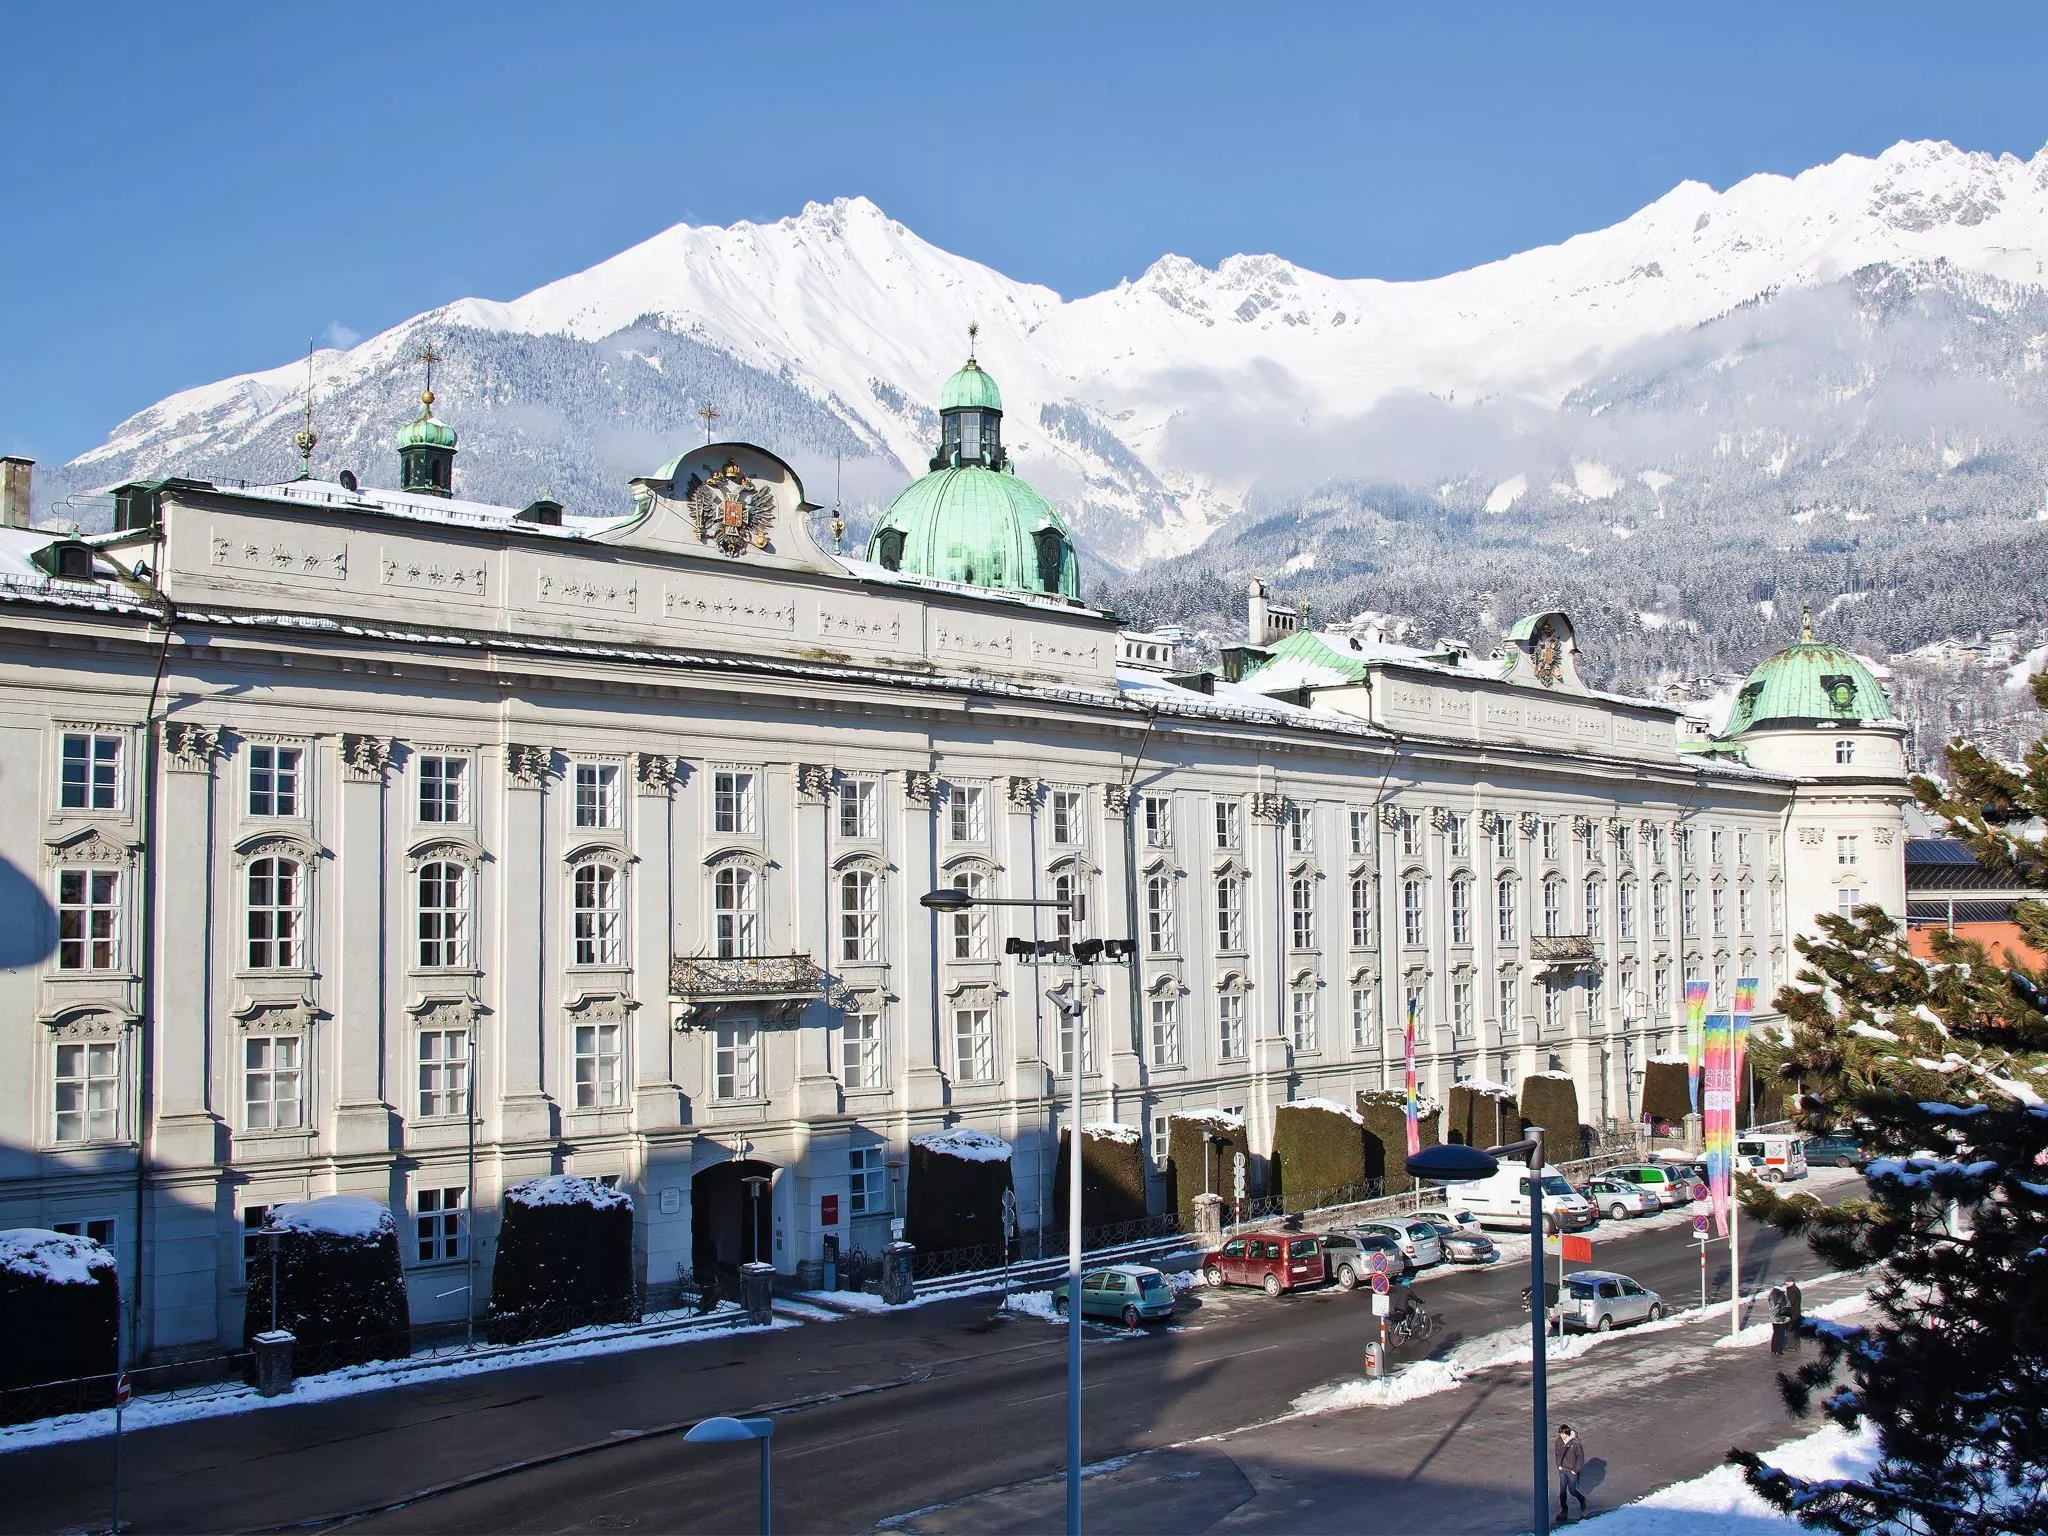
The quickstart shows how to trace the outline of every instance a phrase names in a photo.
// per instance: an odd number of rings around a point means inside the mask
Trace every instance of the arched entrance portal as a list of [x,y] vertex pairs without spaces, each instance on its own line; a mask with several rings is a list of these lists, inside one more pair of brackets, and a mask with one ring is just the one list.
[[692,1265],[698,1271],[733,1270],[748,1262],[774,1262],[772,1228],[772,1185],[748,1185],[748,1178],[772,1179],[777,1170],[773,1164],[736,1158],[693,1173],[691,1184],[692,1212]]

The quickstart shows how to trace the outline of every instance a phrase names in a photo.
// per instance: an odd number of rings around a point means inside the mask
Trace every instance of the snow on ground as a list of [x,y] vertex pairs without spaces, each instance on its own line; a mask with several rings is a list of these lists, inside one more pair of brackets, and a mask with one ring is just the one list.
[[[1805,1316],[1827,1319],[1836,1319],[1852,1316],[1867,1310],[1869,1305],[1867,1296],[1858,1295],[1806,1309]],[[1743,1348],[1767,1342],[1771,1336],[1772,1324],[1767,1320],[1745,1327],[1714,1342],[1716,1348]],[[1752,1294],[1751,1303],[1759,1305],[1764,1303],[1767,1293]]]
[[1030,1291],[1012,1294],[1004,1302],[1003,1307],[1005,1311],[1050,1322],[1065,1323],[1065,1314],[1055,1307],[1053,1291]]
[[[1573,1527],[1592,1536],[1786,1536],[1808,1530],[1793,1518],[1779,1513],[1747,1488],[1740,1468],[1723,1465],[1700,1477],[1667,1487],[1613,1512],[1590,1516]],[[1804,1478],[1847,1478],[1865,1475],[1877,1461],[1876,1431],[1869,1424],[1853,1434],[1831,1423],[1763,1454],[1769,1464]]]

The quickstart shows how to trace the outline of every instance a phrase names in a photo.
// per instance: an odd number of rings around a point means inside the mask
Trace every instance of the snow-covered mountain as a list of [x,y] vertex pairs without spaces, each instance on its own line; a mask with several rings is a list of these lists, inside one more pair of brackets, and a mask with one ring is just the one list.
[[[754,438],[794,459],[816,493],[832,494],[834,458],[843,463],[849,503],[874,503],[924,466],[938,387],[964,355],[968,322],[980,323],[980,356],[1001,383],[1022,471],[1074,512],[1085,551],[1124,570],[1191,550],[1275,488],[1345,477],[1426,485],[1479,478],[1478,499],[1500,513],[1535,484],[1606,502],[1623,470],[1593,458],[1565,459],[1540,424],[1565,412],[1589,419],[1613,406],[1618,380],[1645,377],[1644,348],[1795,290],[1824,290],[1878,267],[1924,282],[1995,279],[1982,291],[2024,296],[2048,284],[2048,159],[1966,153],[1944,143],[1902,143],[1873,159],[1847,156],[1794,177],[1754,176],[1722,192],[1690,181],[1614,226],[1438,279],[1403,283],[1323,277],[1270,255],[1229,257],[1213,270],[1172,255],[1114,289],[1071,300],[934,247],[861,197],[816,206],[774,224],[671,228],[601,264],[506,302],[463,298],[315,362],[320,465],[390,478],[389,444],[418,388],[415,352],[429,334],[446,354],[439,412],[464,434],[458,470],[466,494],[516,501],[543,489],[595,511],[624,501],[626,481],[698,437],[697,410],[715,403],[720,434]],[[285,477],[305,374],[298,361],[172,395],[118,426],[105,443],[44,480],[54,499],[145,473]],[[1419,408],[1437,425],[1477,411],[1512,425],[1478,452],[1454,430],[1434,460],[1401,425]],[[1632,442],[1607,456],[1659,491],[1653,448]],[[1687,363],[1696,377],[1727,369],[1736,359],[1705,355]]]

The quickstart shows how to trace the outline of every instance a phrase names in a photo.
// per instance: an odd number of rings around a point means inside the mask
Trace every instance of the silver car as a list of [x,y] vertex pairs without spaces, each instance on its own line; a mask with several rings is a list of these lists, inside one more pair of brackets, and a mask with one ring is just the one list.
[[1604,1271],[1581,1271],[1566,1275],[1563,1308],[1565,1324],[1587,1331],[1607,1332],[1617,1325],[1661,1319],[1664,1314],[1660,1296],[1623,1275]]
[[1398,1217],[1377,1218],[1359,1223],[1352,1230],[1363,1232],[1379,1232],[1393,1239],[1411,1264],[1419,1268],[1432,1266],[1443,1262],[1444,1257],[1437,1229],[1432,1222],[1420,1216]]
[[1587,1199],[1603,1214],[1615,1221],[1656,1213],[1663,1207],[1657,1196],[1644,1189],[1615,1179],[1597,1177],[1587,1182],[1582,1191]]

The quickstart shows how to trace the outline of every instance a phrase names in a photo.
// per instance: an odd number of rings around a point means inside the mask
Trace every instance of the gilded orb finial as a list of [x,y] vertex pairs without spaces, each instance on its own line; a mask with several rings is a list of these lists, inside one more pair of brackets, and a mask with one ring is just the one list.
[[444,356],[434,345],[430,337],[415,356],[425,367],[425,386],[421,395],[423,413],[430,413],[436,398],[432,387],[434,369]]
[[313,429],[312,416],[314,377],[314,340],[309,338],[307,356],[307,377],[302,412],[302,425],[292,440],[302,460],[302,479],[311,479],[310,462],[312,453],[319,440]]

